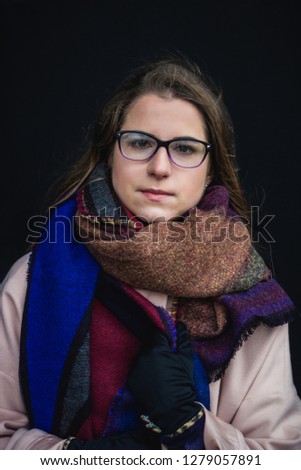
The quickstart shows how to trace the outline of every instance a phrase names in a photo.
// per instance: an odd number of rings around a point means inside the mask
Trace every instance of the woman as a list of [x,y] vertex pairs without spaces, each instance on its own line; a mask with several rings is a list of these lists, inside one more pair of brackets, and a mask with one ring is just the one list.
[[301,404],[292,382],[287,324],[295,315],[294,306],[252,246],[248,225],[248,207],[237,178],[231,122],[220,98],[210,88],[196,65],[172,58],[154,62],[138,70],[125,81],[104,107],[95,127],[90,148],[66,180],[48,223],[30,257],[25,256],[14,265],[2,286],[1,343],[1,449],[301,449]]

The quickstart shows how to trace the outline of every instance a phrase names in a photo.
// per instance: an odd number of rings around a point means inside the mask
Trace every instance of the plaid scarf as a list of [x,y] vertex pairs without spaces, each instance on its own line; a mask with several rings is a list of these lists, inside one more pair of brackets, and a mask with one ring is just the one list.
[[[195,382],[198,395],[209,408],[209,397],[204,397],[204,383],[221,378],[235,352],[258,325],[277,326],[290,320],[295,316],[292,302],[274,279],[253,247],[247,230],[230,207],[227,190],[219,185],[208,188],[199,206],[176,221],[143,224],[122,207],[113,190],[104,165],[99,165],[92,174],[87,185],[73,198],[59,206],[49,221],[44,236],[33,251],[29,268],[27,296],[22,327],[20,365],[23,395],[31,425],[63,437],[74,434],[85,440],[138,428],[141,410],[126,386],[127,375],[151,328],[159,328],[166,333],[173,348],[176,344],[175,323],[180,319],[188,326],[195,355]],[[164,292],[174,298],[173,311],[168,313],[163,307],[155,307],[135,289],[145,289]]]

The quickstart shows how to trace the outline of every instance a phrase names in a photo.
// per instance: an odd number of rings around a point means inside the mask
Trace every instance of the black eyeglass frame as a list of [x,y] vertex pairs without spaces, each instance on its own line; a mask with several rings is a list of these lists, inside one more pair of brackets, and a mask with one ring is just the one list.
[[[171,162],[178,167],[190,169],[199,167],[204,161],[212,146],[210,143],[190,137],[179,137],[168,140],[162,140],[158,138],[152,134],[142,131],[138,130],[120,130],[115,133],[115,140],[117,140],[120,152],[124,158],[133,161],[139,161],[143,162],[151,160],[156,153],[160,147],[164,147]],[[178,141],[187,141],[185,140],[201,143],[205,146],[205,152],[201,162],[196,165],[189,167],[177,164],[172,158],[169,152],[169,147],[170,143]],[[157,142],[157,146],[150,156],[143,159],[136,159],[130,158],[123,153],[121,143],[121,138],[123,134],[129,134],[127,133],[134,134],[140,134],[145,135],[153,139]]]

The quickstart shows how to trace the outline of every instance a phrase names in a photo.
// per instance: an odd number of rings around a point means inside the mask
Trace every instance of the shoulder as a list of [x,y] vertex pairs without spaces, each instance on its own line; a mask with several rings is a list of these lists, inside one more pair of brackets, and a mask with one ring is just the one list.
[[26,254],[13,264],[13,265],[2,282],[0,291],[1,295],[1,308],[3,316],[7,311],[17,310],[17,312],[21,314],[23,311],[27,287],[27,273],[30,256],[30,254]]
[[16,261],[12,266],[1,284],[1,288],[2,288],[13,279],[13,280],[17,278],[23,277],[25,273],[25,279],[28,267],[30,257],[30,253],[28,253],[23,256]]

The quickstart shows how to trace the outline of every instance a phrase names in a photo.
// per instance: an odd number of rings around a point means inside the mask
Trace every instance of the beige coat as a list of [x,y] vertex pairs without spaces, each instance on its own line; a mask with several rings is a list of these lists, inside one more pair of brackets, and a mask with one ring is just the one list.
[[[231,362],[222,380],[216,382],[210,385],[211,401],[211,411],[205,411],[205,444],[207,450],[252,449],[301,449],[301,404],[292,381],[287,325],[273,329],[260,326],[255,332],[243,345]],[[0,449],[61,449],[64,441],[57,437],[48,434],[38,429],[28,429],[28,420],[20,389],[18,373],[20,332],[26,287],[26,275],[28,256],[24,256],[12,268],[2,285],[0,324]]]

